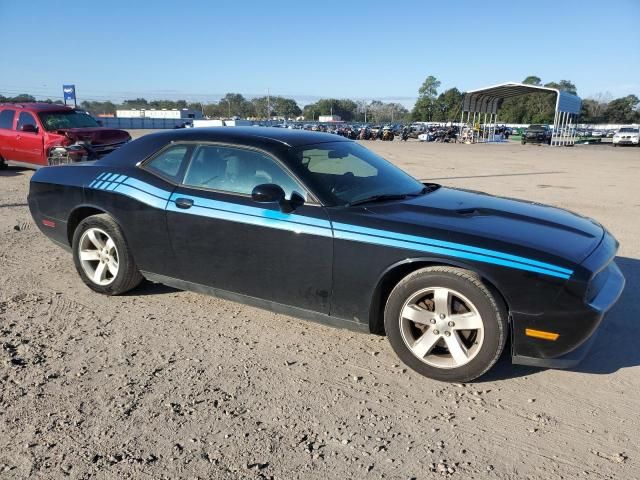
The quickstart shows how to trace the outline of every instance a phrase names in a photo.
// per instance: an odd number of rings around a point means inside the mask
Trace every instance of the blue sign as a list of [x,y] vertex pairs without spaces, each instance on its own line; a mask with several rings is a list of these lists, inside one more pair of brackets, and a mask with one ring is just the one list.
[[69,102],[73,101],[74,105],[76,104],[76,98],[75,85],[63,85],[63,96],[65,104],[66,104],[68,100]]

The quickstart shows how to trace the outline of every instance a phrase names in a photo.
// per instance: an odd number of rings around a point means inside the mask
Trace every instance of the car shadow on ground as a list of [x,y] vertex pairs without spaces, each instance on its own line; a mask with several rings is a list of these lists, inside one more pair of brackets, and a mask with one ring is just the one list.
[[11,177],[18,176],[22,174],[26,171],[28,171],[28,169],[21,167],[15,167],[9,166],[5,169],[0,169],[0,177]]
[[616,304],[604,319],[599,329],[598,336],[592,348],[581,364],[571,370],[587,373],[600,374],[612,373],[622,369],[640,365],[640,349],[638,349],[638,340],[640,336],[640,297],[638,293],[640,289],[640,260],[626,257],[617,257],[616,262],[620,268],[626,280],[626,286],[620,298]]
[[[640,289],[640,260],[626,257],[617,257],[616,261],[626,280],[626,286],[620,298],[614,307],[610,310],[597,331],[595,341],[591,349],[581,363],[570,369],[572,371],[591,374],[610,374],[622,369],[640,365],[640,349],[636,348],[640,336],[640,297],[638,293]],[[477,381],[478,383],[509,379],[534,374],[545,369],[511,364],[510,353],[510,345],[506,345],[505,352],[495,366],[486,374]]]
[[121,296],[139,296],[158,295],[179,292],[180,290],[158,283],[154,283],[147,280],[143,280],[143,282],[135,289],[125,293]]

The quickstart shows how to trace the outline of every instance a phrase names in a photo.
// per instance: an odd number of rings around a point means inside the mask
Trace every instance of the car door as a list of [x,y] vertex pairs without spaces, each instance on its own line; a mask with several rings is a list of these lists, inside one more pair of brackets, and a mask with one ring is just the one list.
[[46,165],[46,161],[43,150],[44,146],[43,136],[44,132],[38,126],[36,119],[31,113],[23,111],[19,113],[14,140],[14,145],[13,160],[20,162],[38,165]]
[[[326,212],[277,159],[263,151],[235,146],[215,144],[200,144],[193,153],[182,183],[174,191],[167,206],[167,219],[169,234],[184,280],[235,293],[322,313],[329,313],[332,272],[333,238],[329,219]],[[305,204],[288,213],[282,211],[277,204],[256,203],[250,195],[255,185],[275,183],[282,187],[288,199],[294,191],[307,198]]]

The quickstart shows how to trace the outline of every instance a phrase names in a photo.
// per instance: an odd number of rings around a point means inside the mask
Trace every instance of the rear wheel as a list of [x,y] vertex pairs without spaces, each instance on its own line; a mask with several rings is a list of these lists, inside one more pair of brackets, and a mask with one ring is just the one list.
[[1,155],[0,158],[0,170],[4,170],[8,168],[8,166],[3,157]]
[[88,217],[80,222],[74,233],[73,240],[73,257],[76,268],[80,276],[86,285],[94,291],[107,295],[117,295],[128,291],[136,287],[143,279],[135,263],[125,238],[118,224],[107,213]]
[[389,296],[385,310],[385,329],[393,349],[403,362],[422,375],[442,381],[470,381],[482,375],[498,360],[505,346],[508,328],[505,309],[486,285],[473,273],[463,269],[447,267],[429,267],[410,274],[397,285]]

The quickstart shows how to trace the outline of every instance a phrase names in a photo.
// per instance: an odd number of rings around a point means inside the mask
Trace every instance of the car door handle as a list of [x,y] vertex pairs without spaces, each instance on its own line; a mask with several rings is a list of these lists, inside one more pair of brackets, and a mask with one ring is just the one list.
[[188,209],[192,207],[194,203],[192,199],[184,198],[180,197],[182,198],[179,198],[175,199],[175,203],[178,208],[184,209]]

